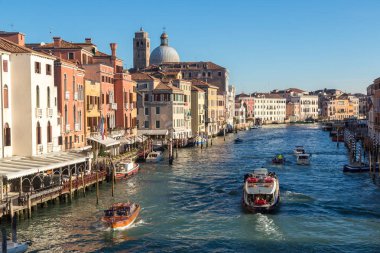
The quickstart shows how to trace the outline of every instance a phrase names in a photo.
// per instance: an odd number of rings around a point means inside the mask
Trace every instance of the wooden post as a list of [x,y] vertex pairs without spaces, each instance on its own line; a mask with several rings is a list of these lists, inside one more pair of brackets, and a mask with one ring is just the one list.
[[12,200],[10,200],[9,203],[9,211],[11,220],[12,220],[14,215],[13,204]]
[[114,197],[114,190],[115,181],[114,177],[115,179],[115,173],[114,168],[111,163],[112,169],[111,167],[112,172],[111,173],[112,187],[112,197]]
[[176,140],[176,158],[178,158],[178,144],[179,140],[177,138]]
[[7,253],[7,234],[6,229],[3,224],[1,231],[2,233],[2,251],[3,253]]
[[372,172],[372,159],[371,154],[372,156],[371,151],[370,149],[369,152],[369,164],[370,172]]
[[28,218],[30,219],[32,217],[31,212],[32,212],[31,201],[30,195],[28,195],[27,199],[28,203],[27,201],[28,213]]
[[99,173],[100,172],[96,171],[96,204],[99,204]]
[[70,168],[70,166],[68,166],[69,170],[69,177],[70,187],[70,191],[69,196],[70,194],[69,199],[70,197],[70,202],[72,202],[72,187],[73,189],[72,180],[72,172]]
[[12,242],[17,242],[17,216],[14,216],[12,220],[12,225],[11,223],[12,231]]
[[84,176],[85,178],[85,173],[86,172],[82,171],[82,180],[83,194],[84,198],[86,196],[85,189],[85,181]]
[[223,130],[224,140],[225,142],[226,131],[225,127]]

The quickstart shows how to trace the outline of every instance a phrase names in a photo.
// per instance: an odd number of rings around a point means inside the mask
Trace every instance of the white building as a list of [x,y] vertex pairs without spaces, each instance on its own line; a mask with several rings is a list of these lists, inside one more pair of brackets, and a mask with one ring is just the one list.
[[284,123],[286,115],[286,99],[281,96],[277,94],[263,93],[256,93],[251,95],[254,97],[254,117],[256,122],[260,122],[264,124],[271,123]]
[[236,90],[234,85],[229,85],[228,88],[227,105],[226,103],[227,115],[226,114],[227,123],[231,126],[233,126],[233,117],[235,114],[235,100]]
[[9,101],[11,105],[9,109],[12,116],[12,129],[11,133],[12,155],[31,156],[48,153],[61,150],[59,140],[60,129],[58,125],[57,104],[57,90],[54,84],[54,63],[55,57],[42,53],[34,51],[24,46],[24,34],[19,34],[18,43],[13,42],[0,38],[0,48],[7,50],[10,54],[10,73],[11,77],[12,91],[8,94],[10,97]]
[[10,59],[11,53],[8,51],[2,50],[0,46],[0,83],[1,87],[0,106],[1,113],[0,118],[0,123],[3,127],[3,131],[0,135],[1,150],[0,154],[0,158],[7,157],[12,157],[12,142],[11,138],[12,134],[11,130],[12,130],[11,97],[11,89],[12,85],[11,80],[11,72],[12,70],[10,64]]
[[239,128],[244,127],[245,127],[246,119],[245,114],[246,116],[246,109],[243,102],[241,101],[237,101],[239,102],[235,102],[235,126]]
[[297,119],[302,121],[310,118],[315,119],[319,118],[318,117],[318,96],[314,95],[309,95],[299,94],[301,95],[294,96],[290,96],[288,99],[290,102],[299,104],[299,119]]

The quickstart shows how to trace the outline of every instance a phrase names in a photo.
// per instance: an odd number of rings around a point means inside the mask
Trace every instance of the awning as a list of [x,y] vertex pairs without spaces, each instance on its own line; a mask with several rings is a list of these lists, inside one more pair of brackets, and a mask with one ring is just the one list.
[[168,135],[168,131],[167,129],[163,130],[158,129],[154,130],[139,130],[137,131],[138,135]]
[[82,147],[78,148],[70,149],[70,152],[77,152],[88,151],[92,149],[92,146],[90,145],[89,145]]
[[104,147],[109,147],[113,146],[120,145],[120,141],[104,136],[104,138],[101,137],[103,136],[97,136],[93,137],[87,137],[88,140],[94,141],[100,143],[100,144],[106,146]]
[[56,153],[52,153],[48,155],[41,156],[23,157],[15,157],[5,158],[0,160],[0,176],[8,179],[9,180],[37,173],[68,166],[84,162],[90,158],[86,155],[77,153],[61,152]]

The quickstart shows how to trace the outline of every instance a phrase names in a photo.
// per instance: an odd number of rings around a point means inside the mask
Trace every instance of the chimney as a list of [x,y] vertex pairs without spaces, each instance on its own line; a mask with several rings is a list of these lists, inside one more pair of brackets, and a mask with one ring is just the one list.
[[61,47],[61,43],[62,41],[61,37],[53,37],[54,43],[54,47]]
[[92,42],[91,38],[85,38],[85,43],[88,44],[92,44]]
[[25,35],[19,32],[10,32],[0,31],[0,37],[8,40],[19,45],[20,46],[25,46]]
[[110,43],[111,50],[112,54],[112,57],[116,57],[116,53],[117,45],[116,43]]

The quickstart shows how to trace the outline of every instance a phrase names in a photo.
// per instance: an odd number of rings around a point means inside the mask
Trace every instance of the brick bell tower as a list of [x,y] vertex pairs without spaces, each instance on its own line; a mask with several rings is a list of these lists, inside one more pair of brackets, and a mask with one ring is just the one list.
[[133,65],[135,70],[143,69],[149,66],[150,54],[150,40],[148,36],[148,33],[142,30],[144,29],[140,28],[140,31],[136,32],[133,41],[133,60],[134,64]]

